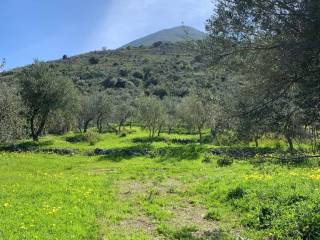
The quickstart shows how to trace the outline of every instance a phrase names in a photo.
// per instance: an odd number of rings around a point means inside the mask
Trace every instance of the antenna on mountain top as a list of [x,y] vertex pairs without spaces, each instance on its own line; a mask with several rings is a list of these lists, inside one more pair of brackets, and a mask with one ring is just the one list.
[[185,40],[188,41],[190,39],[189,34],[189,32],[186,26],[185,27],[185,22],[183,21],[181,22],[183,30],[185,34],[186,38]]

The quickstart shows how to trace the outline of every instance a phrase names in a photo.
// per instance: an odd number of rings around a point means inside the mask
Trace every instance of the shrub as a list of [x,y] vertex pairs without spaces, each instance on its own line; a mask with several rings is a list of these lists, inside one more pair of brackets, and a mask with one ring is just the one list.
[[303,215],[299,217],[298,225],[299,231],[301,234],[302,239],[320,239],[320,207],[316,205],[316,207],[311,210],[313,211],[305,211]]
[[245,193],[245,192],[241,187],[237,187],[237,188],[230,190],[227,194],[227,200],[239,199],[244,197]]
[[224,167],[232,165],[233,161],[232,159],[228,158],[221,158],[217,160],[217,165],[220,167]]
[[115,87],[117,83],[117,79],[116,79],[111,76],[110,75],[107,79],[102,82],[102,85],[106,88],[113,88]]
[[79,134],[71,137],[67,137],[66,140],[68,142],[72,143],[87,142],[91,144],[89,145],[94,145],[101,140],[101,138],[99,134],[95,132],[90,131],[88,132],[83,134]]
[[168,95],[168,94],[166,90],[162,88],[159,88],[153,91],[155,92],[153,93],[156,97],[157,96],[161,99],[165,98],[164,97]]
[[238,139],[235,131],[231,130],[225,130],[217,134],[216,139],[216,143],[221,146],[229,146],[237,143],[238,141]]
[[162,41],[158,41],[154,43],[153,43],[152,47],[158,47],[162,45],[164,43]]
[[66,141],[71,143],[75,143],[84,142],[85,140],[83,135],[82,134],[78,134],[80,135],[77,135],[69,137],[66,138]]
[[194,61],[196,62],[200,62],[198,63],[202,62],[203,58],[203,56],[202,55],[198,55],[194,57]]
[[216,209],[210,209],[205,216],[204,219],[214,221],[219,221],[221,217],[219,213]]
[[99,59],[95,57],[90,57],[89,59],[89,63],[93,65],[96,64],[100,63],[99,62]]
[[129,74],[129,70],[125,69],[120,69],[119,71],[119,75],[123,77],[127,77]]
[[126,137],[128,135],[124,132],[121,132],[119,135],[119,137]]
[[210,153],[205,153],[204,158],[202,161],[204,163],[211,163],[213,159],[213,155]]
[[259,222],[259,228],[262,229],[266,229],[271,227],[272,225],[273,214],[273,210],[271,208],[267,207],[262,207],[259,212],[258,216]]
[[87,132],[82,136],[84,136],[84,140],[90,144],[90,145],[94,145],[101,140],[101,138],[100,134],[95,132],[89,131]]
[[133,73],[133,77],[140,79],[143,79],[143,74],[141,72],[137,71]]

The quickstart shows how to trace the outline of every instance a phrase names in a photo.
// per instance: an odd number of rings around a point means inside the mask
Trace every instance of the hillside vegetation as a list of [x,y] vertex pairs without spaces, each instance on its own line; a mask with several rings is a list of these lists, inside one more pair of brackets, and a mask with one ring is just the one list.
[[[179,96],[182,97],[187,95],[193,87],[204,87],[211,88],[215,87],[212,81],[213,75],[208,73],[208,66],[203,62],[199,52],[198,44],[178,43],[175,44],[159,42],[153,46],[149,47],[128,48],[115,50],[103,50],[72,57],[66,57],[60,60],[49,62],[47,64],[61,74],[72,79],[79,90],[83,93],[92,93],[97,91],[127,89],[133,91],[147,91],[152,95],[157,95],[163,97],[167,95]],[[2,73],[0,80],[14,85],[16,75],[23,69],[15,69],[11,71]]]

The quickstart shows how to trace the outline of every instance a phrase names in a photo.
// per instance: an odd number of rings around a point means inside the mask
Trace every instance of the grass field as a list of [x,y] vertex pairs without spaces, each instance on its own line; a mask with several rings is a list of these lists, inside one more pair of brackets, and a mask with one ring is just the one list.
[[[52,240],[79,239],[194,239],[320,239],[320,169],[317,164],[293,166],[274,163],[237,160],[230,166],[218,167],[217,160],[223,156],[210,156],[208,163],[203,161],[205,154],[215,146],[192,144],[175,144],[170,141],[160,141],[152,143],[139,143],[133,139],[147,137],[147,133],[137,129],[136,132],[129,134],[125,137],[119,137],[114,134],[105,134],[100,142],[93,146],[86,143],[69,143],[65,141],[67,136],[49,136],[42,138],[37,148],[60,148],[76,150],[74,155],[62,155],[39,152],[0,152],[0,240],[39,239]],[[147,154],[127,154],[119,153],[102,156],[92,154],[95,148],[124,150],[125,149],[146,148],[153,149]],[[196,139],[194,135],[164,135],[169,139]]]

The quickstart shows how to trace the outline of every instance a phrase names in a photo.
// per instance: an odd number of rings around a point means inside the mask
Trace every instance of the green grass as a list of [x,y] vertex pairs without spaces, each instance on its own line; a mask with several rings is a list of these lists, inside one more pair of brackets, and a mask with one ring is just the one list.
[[[155,152],[159,149],[170,149],[165,154],[145,156],[118,156],[117,162],[111,157],[87,156],[87,152],[97,148],[110,149],[134,147],[140,144],[131,141],[135,138],[147,137],[147,132],[137,131],[122,138],[112,134],[104,134],[101,141],[94,146],[84,143],[67,143],[64,136],[48,136],[41,139],[40,148],[68,148],[79,149],[78,153],[72,156],[38,153],[16,153],[0,152],[0,240],[40,239],[53,240],[60,239],[209,239],[234,239],[238,236],[251,239],[264,239],[273,236],[279,239],[306,239],[307,234],[311,232],[311,240],[319,236],[320,167],[297,167],[277,165],[268,162],[257,165],[237,160],[230,166],[218,167],[216,161],[219,157],[214,157],[210,163],[203,163],[204,154],[211,145],[180,145],[167,142],[156,142],[149,145]],[[198,138],[192,135],[163,135],[167,138]]]

